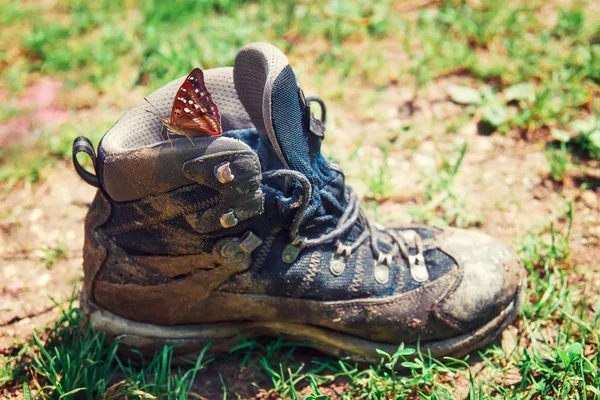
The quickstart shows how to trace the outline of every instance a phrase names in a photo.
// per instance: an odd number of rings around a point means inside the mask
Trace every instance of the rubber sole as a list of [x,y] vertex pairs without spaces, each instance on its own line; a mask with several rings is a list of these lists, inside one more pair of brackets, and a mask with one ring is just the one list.
[[[82,325],[83,330],[89,325],[97,332],[104,332],[109,342],[120,341],[119,351],[123,354],[132,356],[140,353],[145,356],[150,356],[167,345],[174,348],[173,361],[177,364],[196,359],[197,355],[209,344],[206,355],[215,356],[227,352],[244,341],[263,336],[283,337],[287,339],[302,342],[325,353],[338,357],[348,357],[355,362],[378,363],[382,357],[377,353],[378,349],[391,354],[396,352],[398,345],[373,341],[315,326],[283,322],[245,322],[176,326],[165,326],[136,322],[122,318],[102,309],[90,300],[84,290],[81,297]],[[525,286],[522,282],[514,299],[498,316],[474,331],[455,337],[437,341],[421,342],[418,347],[423,354],[430,354],[437,359],[446,356],[461,357],[495,340],[498,336],[517,316],[525,296]],[[417,345],[407,345],[408,349]]]

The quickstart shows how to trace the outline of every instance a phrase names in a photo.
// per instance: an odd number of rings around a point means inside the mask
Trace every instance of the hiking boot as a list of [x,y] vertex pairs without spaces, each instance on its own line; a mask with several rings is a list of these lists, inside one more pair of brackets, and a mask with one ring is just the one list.
[[[96,175],[85,171],[75,160],[76,169],[87,182],[99,188],[85,221],[84,286],[81,301],[84,322],[121,344],[120,349],[135,349],[147,355],[170,344],[179,358],[192,357],[210,343],[209,352],[225,352],[245,340],[265,335],[282,337],[303,342],[326,353],[374,363],[380,360],[377,348],[393,354],[401,343],[437,357],[463,355],[492,341],[517,316],[524,293],[524,271],[512,250],[504,244],[478,232],[418,225],[379,227],[364,216],[356,193],[346,184],[342,170],[320,153],[324,136],[324,121],[318,121],[310,110],[321,100],[305,99],[286,57],[272,45],[260,43],[241,48],[233,67],[204,70],[205,83],[221,113],[222,137],[163,137],[161,116],[144,111],[151,106],[144,100],[123,115],[101,140],[97,156],[86,138],[77,139],[73,153],[84,151],[94,158]],[[147,97],[158,114],[168,115],[183,77],[161,88]]]

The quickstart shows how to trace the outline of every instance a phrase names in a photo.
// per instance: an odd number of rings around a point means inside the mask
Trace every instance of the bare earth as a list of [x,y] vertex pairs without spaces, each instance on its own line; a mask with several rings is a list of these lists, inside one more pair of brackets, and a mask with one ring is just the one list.
[[[348,99],[346,104],[329,104],[330,128],[324,147],[346,170],[349,182],[367,197],[366,176],[382,162],[381,142],[390,138],[380,132],[395,132],[396,128],[408,124],[410,131],[396,134],[387,161],[388,182],[386,195],[377,200],[380,204],[375,216],[381,223],[392,219],[411,220],[408,210],[424,204],[423,191],[428,172],[438,169],[440,157],[451,156],[458,145],[468,142],[468,149],[454,185],[455,191],[464,200],[467,213],[480,217],[480,230],[520,247],[518,241],[530,231],[549,222],[554,214],[564,210],[568,200],[574,200],[574,218],[571,242],[571,266],[584,274],[592,287],[600,287],[599,207],[598,191],[582,190],[569,179],[562,186],[547,179],[548,168],[542,144],[524,140],[520,134],[504,135],[498,133],[488,136],[479,133],[475,121],[468,121],[454,134],[445,133],[443,123],[463,112],[464,108],[451,102],[445,92],[453,77],[437,81],[415,97],[412,89],[392,86],[383,92],[374,108],[378,111],[373,118],[359,117],[350,112],[354,99]],[[57,317],[59,310],[53,306],[53,300],[63,305],[79,287],[82,276],[81,265],[84,217],[95,190],[85,184],[66,162],[54,166],[45,182],[30,186],[19,184],[0,193],[0,348],[0,352],[30,338],[34,329],[41,331],[45,325]],[[209,397],[222,395],[219,374],[243,397],[264,398],[266,392],[252,386],[247,371],[232,363],[217,362],[211,366],[198,383],[198,390]],[[334,396],[343,389],[332,385],[327,388],[328,395]],[[519,321],[504,338],[518,334]],[[307,350],[307,356],[314,357],[315,353]]]

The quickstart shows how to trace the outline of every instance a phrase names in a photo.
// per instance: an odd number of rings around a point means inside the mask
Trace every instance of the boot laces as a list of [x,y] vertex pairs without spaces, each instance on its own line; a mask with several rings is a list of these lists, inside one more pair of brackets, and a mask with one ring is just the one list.
[[[428,275],[423,254],[423,247],[422,240],[419,234],[413,230],[404,230],[399,232],[395,230],[383,230],[391,239],[393,244],[391,253],[385,254],[381,251],[377,243],[377,239],[382,232],[372,221],[363,214],[358,197],[352,188],[346,186],[345,190],[347,201],[347,205],[336,223],[335,228],[328,232],[311,238],[300,234],[300,227],[308,225],[309,220],[305,221],[313,190],[312,184],[306,176],[299,172],[291,170],[276,170],[263,172],[263,179],[267,180],[277,178],[290,178],[300,183],[301,195],[297,203],[297,210],[289,230],[290,242],[284,251],[283,258],[284,262],[292,263],[303,249],[331,242],[336,240],[335,249],[336,256],[350,257],[367,239],[377,264],[391,267],[393,257],[400,255],[407,261],[411,274],[416,281],[422,282],[428,280]],[[342,244],[339,237],[350,230],[358,220],[363,229],[362,233],[349,244]],[[415,248],[417,253],[411,254],[409,247]]]

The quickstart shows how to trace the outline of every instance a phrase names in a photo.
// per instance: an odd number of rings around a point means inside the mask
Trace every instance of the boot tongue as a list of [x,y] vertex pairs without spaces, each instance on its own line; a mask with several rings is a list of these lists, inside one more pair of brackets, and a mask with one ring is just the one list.
[[[293,169],[306,175],[313,185],[321,188],[336,175],[320,152],[322,136],[310,130],[310,117],[303,94],[298,85],[294,74],[285,55],[275,47],[266,43],[253,43],[242,48],[236,58],[234,68],[234,83],[239,98],[248,113],[260,136],[263,148],[258,150],[262,158],[276,157],[284,168]],[[264,165],[273,165],[267,159]]]

